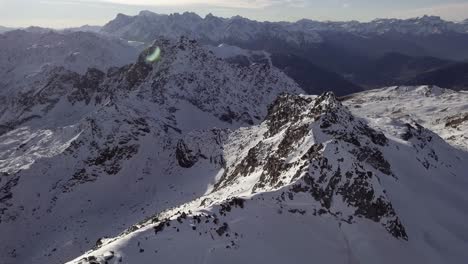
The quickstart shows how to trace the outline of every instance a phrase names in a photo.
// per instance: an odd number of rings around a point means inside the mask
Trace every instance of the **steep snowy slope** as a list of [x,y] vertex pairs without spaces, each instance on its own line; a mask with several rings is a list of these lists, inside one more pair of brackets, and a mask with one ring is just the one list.
[[[358,119],[331,94],[317,96],[281,95],[270,107],[265,121],[261,124],[228,132],[222,138],[218,146],[199,147],[199,133],[187,141],[186,149],[198,150],[200,156],[220,155],[224,161],[217,176],[205,195],[191,202],[166,210],[135,225],[116,238],[99,240],[94,249],[69,263],[155,263],[299,263],[310,261],[325,263],[462,263],[468,256],[465,249],[467,245],[468,196],[465,191],[468,184],[466,176],[468,153],[452,147],[434,133],[415,123],[406,123],[399,120],[383,125],[371,119]],[[199,172],[196,162],[185,169],[186,173]]]
[[416,122],[425,127],[435,132],[445,140],[456,147],[466,150],[468,150],[468,92],[464,91],[457,92],[452,90],[440,88],[436,86],[396,86],[382,89],[373,90],[352,95],[344,98],[344,104],[349,106],[352,112],[358,116],[368,118],[380,126],[392,125],[393,119],[404,120],[407,122]]
[[[225,160],[217,152],[226,135],[226,129],[259,123],[267,114],[267,106],[281,93],[304,93],[294,82],[278,70],[267,65],[235,66],[217,58],[194,41],[183,38],[177,41],[160,40],[141,55],[136,63],[104,73],[98,70],[89,70],[84,76],[55,67],[51,78],[30,87],[30,91],[8,102],[11,107],[2,117],[2,126],[6,127],[0,139],[0,232],[4,238],[0,243],[0,263],[63,263],[93,246],[101,236],[115,236],[133,224],[159,211],[188,202],[204,194],[207,187],[214,182]],[[152,64],[145,59],[157,48],[161,49],[161,57]]]

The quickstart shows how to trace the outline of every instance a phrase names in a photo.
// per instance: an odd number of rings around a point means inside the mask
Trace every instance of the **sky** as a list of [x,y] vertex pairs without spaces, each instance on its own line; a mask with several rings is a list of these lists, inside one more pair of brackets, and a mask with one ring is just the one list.
[[93,25],[102,25],[111,20],[119,13],[130,15],[135,15],[142,10],[149,10],[154,12],[167,14],[176,12],[193,11],[204,17],[208,12],[218,16],[227,17],[238,15],[261,21],[295,21],[303,18],[338,21],[349,20],[369,21],[376,18],[407,18],[425,15],[436,15],[448,20],[459,21],[468,18],[468,0],[0,0],[0,26],[17,27],[36,26],[56,28],[74,27],[86,24]]

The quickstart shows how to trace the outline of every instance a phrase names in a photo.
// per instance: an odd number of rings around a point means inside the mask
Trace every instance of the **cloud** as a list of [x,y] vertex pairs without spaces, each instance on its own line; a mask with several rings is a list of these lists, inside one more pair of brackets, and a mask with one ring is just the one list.
[[468,3],[447,3],[449,4],[436,5],[428,7],[406,10],[400,10],[395,12],[391,14],[391,16],[405,18],[415,17],[425,15],[433,15],[443,17],[443,18],[458,21],[468,18]]

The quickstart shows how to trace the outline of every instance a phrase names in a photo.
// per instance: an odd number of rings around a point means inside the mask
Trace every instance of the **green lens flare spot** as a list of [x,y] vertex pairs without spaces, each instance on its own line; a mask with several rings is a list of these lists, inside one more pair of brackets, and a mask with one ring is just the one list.
[[158,47],[156,47],[146,58],[146,62],[151,63],[157,62],[161,57],[161,49]]

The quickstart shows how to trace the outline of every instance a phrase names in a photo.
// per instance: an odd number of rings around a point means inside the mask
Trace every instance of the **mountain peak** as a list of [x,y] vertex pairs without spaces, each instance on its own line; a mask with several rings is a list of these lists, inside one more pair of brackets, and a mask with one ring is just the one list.
[[139,12],[138,16],[157,16],[158,14],[148,10],[143,10]]
[[[123,19],[131,17],[127,15],[122,13],[118,13],[116,16],[116,19]],[[138,14],[143,14],[141,13],[146,11],[142,11]]]

